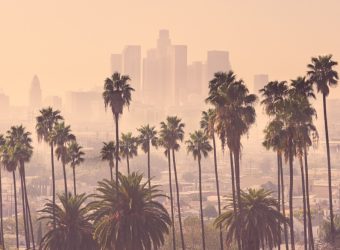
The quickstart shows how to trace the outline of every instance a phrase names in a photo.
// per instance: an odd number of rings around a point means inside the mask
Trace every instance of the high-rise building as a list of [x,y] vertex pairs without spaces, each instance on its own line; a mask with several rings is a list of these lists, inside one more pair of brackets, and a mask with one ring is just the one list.
[[38,79],[37,75],[34,75],[33,80],[32,79],[29,95],[29,105],[30,109],[34,111],[34,112],[40,108],[41,108],[42,102],[42,92],[41,90],[39,78]]
[[204,66],[202,62],[196,61],[189,65],[188,64],[187,77],[187,82],[188,80],[187,86],[187,90],[189,95],[192,94],[202,95],[203,81],[203,70]]
[[122,73],[129,75],[131,79],[131,84],[132,86],[135,90],[135,95],[139,97],[140,96],[141,88],[141,46],[135,45],[129,45],[124,48],[122,56],[123,66],[123,67]]
[[0,93],[0,120],[6,120],[8,117],[10,113],[10,101],[8,96],[2,93]]
[[43,104],[45,107],[49,106],[53,108],[54,109],[61,110],[62,108],[62,101],[61,97],[57,96],[47,96],[44,100]]
[[269,81],[268,75],[264,74],[258,74],[254,76],[254,82],[253,89],[254,93],[258,93],[258,91],[264,87]]
[[111,74],[115,73],[113,72],[117,72],[121,73],[122,71],[122,55],[120,54],[111,54],[110,63],[111,61]]
[[207,55],[206,70],[206,82],[210,81],[213,77],[215,73],[220,71],[227,72],[231,70],[231,65],[229,59],[229,52],[225,51],[211,50],[213,51],[208,51]]

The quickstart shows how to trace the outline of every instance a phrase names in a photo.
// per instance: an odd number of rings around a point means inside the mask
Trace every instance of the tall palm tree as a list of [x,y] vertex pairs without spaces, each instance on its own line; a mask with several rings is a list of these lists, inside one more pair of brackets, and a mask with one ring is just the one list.
[[[212,139],[213,144],[214,162],[215,175],[216,187],[218,206],[218,215],[221,215],[221,204],[220,197],[219,180],[218,176],[217,157],[216,150],[215,129],[215,124],[216,114],[215,110],[211,109],[206,110],[208,111],[203,111],[202,113],[202,117],[200,122],[201,130],[202,128],[205,134],[208,138]],[[220,225],[220,249],[223,250],[223,241],[222,228]]]
[[198,163],[199,177],[199,185],[200,207],[200,215],[201,223],[202,243],[203,249],[205,250],[205,237],[204,226],[202,196],[202,177],[201,160],[202,156],[207,157],[209,152],[213,149],[212,148],[208,140],[208,136],[206,135],[201,131],[195,131],[195,132],[189,135],[190,139],[186,141],[187,147],[187,151],[192,154],[195,160],[197,159]]
[[[92,236],[94,229],[90,217],[90,208],[89,204],[86,204],[88,197],[84,194],[74,196],[71,193],[67,194],[57,195],[60,201],[60,205],[49,202],[45,204],[44,208],[39,211],[41,215],[39,218],[40,221],[46,221],[48,225],[55,224],[52,229],[51,226],[43,237],[41,241],[40,249],[70,250],[96,250],[98,247]],[[54,217],[54,210],[55,212],[55,220]]]
[[[305,249],[308,245],[307,240],[307,215],[308,217],[308,232],[309,244],[312,249],[314,249],[314,243],[310,208],[309,191],[309,182],[308,169],[307,150],[318,137],[318,134],[316,128],[313,124],[313,118],[316,117],[316,111],[311,105],[309,101],[310,98],[315,99],[315,95],[313,89],[312,83],[304,77],[299,77],[296,79],[291,81],[291,87],[289,91],[291,96],[299,105],[296,105],[295,113],[297,113],[298,121],[297,125],[296,138],[296,153],[299,159],[300,166],[302,179],[303,202],[304,216],[303,214],[304,222],[304,231]],[[303,162],[303,158],[305,158],[305,167]]]
[[16,176],[15,172],[16,172],[17,165],[14,159],[13,158],[13,148],[9,147],[9,146],[6,139],[5,145],[1,146],[1,163],[6,171],[10,172],[12,173],[13,181],[14,204],[15,216],[15,220],[16,240],[16,244],[17,250],[19,247],[19,242],[18,219],[17,198],[16,180]]
[[84,158],[82,157],[86,154],[82,151],[82,147],[75,141],[72,141],[67,144],[68,158],[71,167],[73,171],[73,180],[74,192],[74,196],[76,196],[77,195],[76,190],[76,175],[75,168],[81,164],[83,161],[84,163]]
[[150,154],[151,146],[153,146],[157,148],[157,140],[158,142],[157,132],[154,126],[150,127],[149,123],[148,125],[141,126],[138,130],[139,134],[138,139],[138,144],[141,145],[141,150],[142,148],[143,152],[147,154],[148,177],[149,183],[149,188],[151,188],[151,173],[150,158]]
[[2,148],[5,145],[6,141],[3,135],[1,133],[0,135],[0,247],[4,248],[5,243],[4,242],[4,238],[3,221],[3,208],[2,191],[2,181],[1,168]]
[[169,130],[165,129],[161,130],[159,134],[160,138],[158,140],[157,144],[165,149],[164,153],[167,158],[168,162],[169,189],[170,199],[171,220],[172,226],[172,246],[174,250],[176,249],[176,240],[174,216],[174,204],[172,188],[172,182],[171,165],[171,161],[170,154],[171,156],[170,139],[169,140],[170,135]]
[[129,107],[131,100],[131,95],[134,90],[129,84],[130,78],[128,75],[121,75],[116,71],[111,78],[106,78],[104,85],[104,90],[102,96],[103,96],[105,108],[110,107],[115,120],[116,136],[116,144],[117,142],[116,149],[116,183],[118,186],[118,175],[119,169],[118,165],[119,153],[119,117],[123,112],[123,107],[125,106]]
[[40,111],[40,115],[36,117],[36,131],[38,136],[38,140],[39,142],[43,140],[44,141],[50,145],[51,166],[52,178],[52,200],[54,205],[55,203],[55,193],[56,195],[55,186],[55,179],[54,158],[54,143],[51,139],[51,135],[54,127],[59,121],[63,120],[63,118],[60,114],[60,110],[55,110],[55,111],[50,107],[39,110]]
[[103,146],[100,153],[102,161],[108,161],[109,163],[110,172],[111,180],[113,180],[113,174],[114,162],[116,155],[116,146],[114,141],[110,141],[108,142],[103,142]]
[[135,156],[137,156],[138,146],[137,142],[137,138],[133,137],[131,132],[125,134],[123,133],[121,134],[120,149],[120,153],[123,158],[126,158],[127,162],[127,173],[130,174],[130,168],[129,159],[131,159]]
[[328,175],[329,199],[329,204],[332,240],[334,241],[334,232],[335,234],[334,221],[333,205],[332,194],[332,183],[331,166],[331,162],[329,144],[328,128],[327,111],[327,104],[326,99],[330,92],[329,87],[336,87],[339,79],[338,74],[334,69],[334,68],[338,63],[332,60],[332,55],[326,55],[324,56],[313,57],[311,60],[311,63],[307,65],[308,69],[309,69],[307,73],[310,78],[311,82],[315,84],[318,92],[321,92],[323,99],[323,110],[324,118],[325,134],[327,155]]
[[177,205],[179,221],[181,239],[182,249],[186,250],[185,249],[185,244],[183,230],[181,212],[179,192],[179,184],[177,175],[177,171],[175,155],[175,151],[178,151],[180,147],[179,142],[182,142],[184,138],[184,128],[185,124],[183,123],[182,123],[181,119],[176,116],[168,116],[166,120],[166,122],[161,122],[161,134],[167,135],[162,137],[168,140],[166,143],[171,151],[172,156],[172,160],[175,178],[176,190]]
[[25,234],[26,246],[29,250],[31,243],[30,236],[32,240],[33,249],[35,249],[35,245],[34,238],[32,221],[28,199],[26,186],[25,167],[25,163],[30,161],[31,157],[33,153],[32,141],[30,137],[31,133],[26,131],[26,129],[21,125],[19,126],[13,126],[7,131],[7,135],[6,137],[8,145],[12,150],[13,153],[12,158],[14,162],[19,168],[20,177],[21,183],[23,215],[25,230]]
[[[217,226],[222,225],[226,230],[226,241],[228,248],[237,238],[237,225],[242,225],[239,232],[241,235],[243,250],[254,250],[265,249],[266,245],[270,250],[280,244],[279,237],[281,230],[281,225],[286,219],[277,209],[278,203],[276,199],[271,196],[271,192],[261,189],[257,190],[253,189],[249,189],[245,192],[241,191],[241,201],[243,209],[242,214],[235,214],[232,203],[234,202],[230,198],[228,203],[225,207],[226,211],[215,220],[215,225]],[[278,221],[280,226],[276,226]]]
[[164,243],[164,234],[168,234],[171,221],[168,213],[161,203],[155,200],[163,196],[157,188],[157,186],[152,186],[150,190],[147,186],[148,182],[142,183],[143,176],[133,172],[131,175],[125,176],[119,173],[119,184],[117,190],[115,181],[104,180],[99,182],[98,193],[95,197],[97,200],[92,203],[94,209],[93,216],[95,228],[94,237],[98,242],[102,249],[121,249],[132,250],[159,249]]
[[66,167],[65,167],[68,161],[67,143],[76,140],[76,137],[71,133],[71,129],[70,126],[66,126],[64,122],[56,123],[51,134],[51,140],[52,140],[56,147],[56,151],[57,159],[61,161],[63,169],[64,182],[64,186],[65,194],[67,194],[68,193],[67,188]]
[[[259,91],[262,95],[261,103],[264,107],[266,114],[272,119],[264,131],[265,137],[263,145],[267,150],[272,149],[277,153],[278,175],[278,210],[280,213],[280,198],[282,201],[282,212],[285,217],[285,201],[284,203],[285,196],[284,191],[283,166],[282,168],[283,157],[282,157],[285,149],[285,145],[286,135],[284,128],[284,122],[281,115],[284,109],[284,102],[286,98],[288,91],[288,87],[286,81],[270,81],[264,88]],[[288,231],[286,223],[284,225],[284,234],[285,238],[286,250],[288,250]]]

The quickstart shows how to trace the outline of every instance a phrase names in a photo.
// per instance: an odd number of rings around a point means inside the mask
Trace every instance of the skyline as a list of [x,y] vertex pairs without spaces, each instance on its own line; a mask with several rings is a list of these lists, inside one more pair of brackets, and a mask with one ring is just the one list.
[[[153,0],[146,3],[140,3],[136,1],[124,1],[118,2],[104,1],[99,5],[94,3],[77,1],[67,2],[49,3],[39,0],[33,3],[21,2],[0,2],[0,27],[2,31],[2,42],[0,48],[0,91],[10,96],[12,105],[23,105],[28,103],[28,98],[20,93],[28,93],[32,76],[38,74],[45,96],[60,95],[71,90],[88,90],[101,85],[110,72],[110,54],[120,52],[127,44],[136,44],[141,46],[143,59],[148,48],[153,48],[160,29],[169,29],[173,44],[186,44],[188,48],[188,63],[206,60],[206,50],[228,50],[232,67],[238,76],[244,79],[248,86],[252,86],[254,74],[268,74],[270,79],[288,80],[306,72],[306,66],[312,56],[331,52],[335,60],[340,61],[340,36],[334,33],[340,25],[340,2],[332,0],[326,5],[318,1],[308,1],[304,0],[297,2],[291,0],[278,3],[273,1],[263,0],[255,2],[238,3],[234,1],[214,1],[208,5],[201,1],[195,1],[195,12],[191,8],[193,1],[182,2],[178,9],[178,1],[159,3]],[[339,97],[340,91],[335,88],[330,98]],[[116,7],[122,10],[117,13],[111,14],[110,10]],[[122,19],[126,20],[126,26],[117,21]],[[325,35],[329,33],[333,34],[330,39]],[[319,17],[316,23],[312,17]],[[132,3],[136,8],[128,8]],[[208,13],[210,18],[203,18]],[[186,18],[189,12],[191,18]]]

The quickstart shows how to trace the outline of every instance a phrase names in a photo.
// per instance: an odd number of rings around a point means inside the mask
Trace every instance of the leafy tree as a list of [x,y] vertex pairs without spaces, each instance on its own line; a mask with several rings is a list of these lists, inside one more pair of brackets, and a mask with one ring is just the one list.
[[171,220],[165,208],[156,199],[163,196],[157,188],[157,186],[152,186],[150,190],[147,186],[148,182],[142,183],[142,175],[133,172],[131,175],[126,176],[119,174],[119,181],[118,190],[115,181],[104,180],[99,182],[98,193],[95,197],[97,200],[92,203],[93,210],[93,216],[95,228],[94,237],[98,242],[102,249],[142,250],[145,249],[159,249],[164,243],[164,235],[169,233],[169,228]]
[[[43,249],[70,250],[93,250],[98,249],[97,245],[92,236],[93,230],[93,225],[91,224],[89,212],[90,208],[88,204],[86,206],[86,201],[89,197],[84,194],[73,196],[71,193],[67,194],[57,195],[60,201],[60,205],[51,203],[51,202],[46,203],[43,209],[38,212],[42,213],[39,219],[41,221],[47,221],[47,225],[56,224],[48,230],[41,240],[40,248]],[[55,221],[53,217],[53,211],[55,211]]]

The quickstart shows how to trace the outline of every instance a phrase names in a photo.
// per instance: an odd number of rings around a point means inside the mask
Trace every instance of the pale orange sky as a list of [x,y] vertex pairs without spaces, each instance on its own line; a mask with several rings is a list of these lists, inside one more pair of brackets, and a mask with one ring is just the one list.
[[[307,64],[311,56],[332,52],[335,60],[340,61],[340,0],[245,0],[241,1],[227,0],[174,0],[170,1],[158,0],[101,0],[97,1],[83,0],[0,0],[0,91],[10,95],[12,104],[26,104],[29,86],[34,74],[38,75],[41,81],[44,95],[62,95],[67,90],[86,90],[103,83],[110,70],[109,58],[111,53],[121,51],[125,44],[140,44],[144,52],[155,45],[159,28],[169,28],[173,43],[188,45],[189,62],[196,60],[205,60],[207,50],[212,49],[229,50],[231,63],[236,73],[252,86],[253,75],[259,73],[268,73],[271,79],[290,79],[305,73]],[[340,93],[340,86],[335,92]]]

